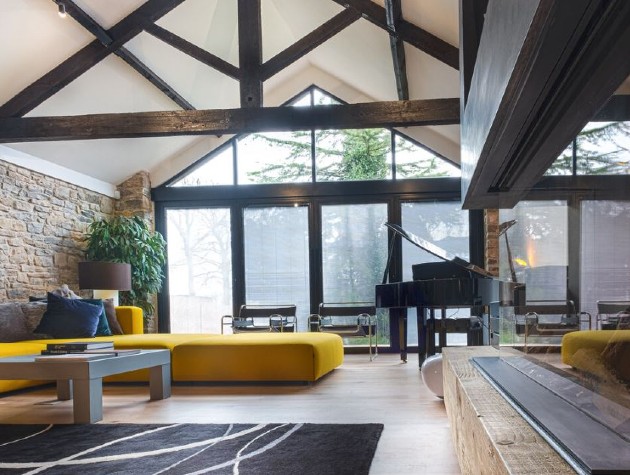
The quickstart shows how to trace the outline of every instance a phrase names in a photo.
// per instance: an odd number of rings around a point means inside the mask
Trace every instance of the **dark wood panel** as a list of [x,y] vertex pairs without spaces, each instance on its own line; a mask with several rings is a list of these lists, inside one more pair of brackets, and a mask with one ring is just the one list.
[[462,115],[467,101],[473,74],[483,27],[484,16],[487,8],[488,0],[459,0],[460,30],[459,28],[460,38],[459,56],[460,70],[460,97],[462,104]]
[[333,0],[337,3],[345,7],[350,7],[360,12],[364,18],[376,25],[386,30],[391,34],[398,35],[404,41],[430,55],[455,69],[459,69],[459,55],[458,48],[442,40],[436,36],[417,26],[405,20],[401,21],[397,31],[391,31],[388,26],[387,22],[385,9],[370,0]]
[[211,53],[203,49],[173,33],[153,23],[146,28],[147,33],[152,35],[182,52],[228,76],[234,79],[240,80],[240,72],[239,68]]
[[248,108],[221,110],[206,110],[105,114],[56,117],[0,118],[0,143],[71,140],[185,135],[224,134],[235,134],[249,132],[305,130],[313,128],[325,129],[387,127],[455,124],[459,122],[459,98],[406,101],[400,101],[307,107],[284,107]]
[[107,33],[113,40],[106,48],[100,40],[96,39],[30,85],[0,107],[0,117],[19,117],[29,112],[124,44],[139,33],[147,26],[163,16],[185,0],[149,0],[136,10],[112,27]]
[[630,73],[630,3],[622,0],[577,0],[570,2],[555,0],[508,2],[490,0],[469,97],[462,123],[462,182],[465,208],[512,207],[531,189],[566,146],[606,102]]
[[338,14],[302,38],[298,41],[264,63],[262,66],[261,76],[263,81],[269,78],[317,47],[362,17],[356,10],[347,9]]

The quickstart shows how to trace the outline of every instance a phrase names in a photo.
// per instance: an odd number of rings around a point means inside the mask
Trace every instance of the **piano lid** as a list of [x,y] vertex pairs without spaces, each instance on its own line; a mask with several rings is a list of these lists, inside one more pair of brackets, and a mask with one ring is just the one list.
[[494,278],[495,276],[484,269],[473,264],[450,253],[426,240],[423,239],[410,232],[404,230],[403,228],[396,224],[385,222],[384,224],[393,231],[403,237],[416,246],[445,261],[451,262],[465,269],[483,276],[486,277]]

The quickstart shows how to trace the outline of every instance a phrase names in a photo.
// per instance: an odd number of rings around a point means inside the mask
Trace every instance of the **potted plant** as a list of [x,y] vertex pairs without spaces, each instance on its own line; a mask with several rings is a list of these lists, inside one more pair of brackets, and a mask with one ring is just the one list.
[[126,263],[131,264],[131,278],[132,290],[120,292],[120,305],[134,305],[143,309],[145,321],[149,321],[155,310],[152,300],[152,295],[160,291],[164,277],[163,268],[166,261],[166,242],[160,233],[151,231],[146,221],[139,217],[116,216],[112,218],[93,221],[88,228],[88,233],[85,239],[87,245],[86,254],[87,260]]

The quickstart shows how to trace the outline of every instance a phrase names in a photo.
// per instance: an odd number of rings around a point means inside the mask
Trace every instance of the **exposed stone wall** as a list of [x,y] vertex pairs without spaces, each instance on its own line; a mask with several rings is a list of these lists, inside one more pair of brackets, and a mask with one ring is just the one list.
[[30,296],[40,296],[64,283],[74,290],[78,289],[78,262],[84,258],[84,244],[82,240],[88,225],[93,219],[111,216],[114,212],[115,200],[105,196],[62,181],[0,160],[0,301],[26,300]]
[[485,269],[497,276],[499,275],[499,211],[496,209],[489,209],[484,211],[485,245]]
[[115,211],[117,215],[134,216],[140,216],[146,220],[154,227],[154,208],[151,199],[151,185],[148,171],[143,171],[134,175],[120,184],[117,188],[120,193],[120,200],[117,201]]

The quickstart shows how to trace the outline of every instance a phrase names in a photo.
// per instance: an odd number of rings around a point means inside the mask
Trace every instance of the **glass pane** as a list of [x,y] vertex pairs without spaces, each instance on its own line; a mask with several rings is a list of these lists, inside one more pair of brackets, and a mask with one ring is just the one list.
[[349,130],[318,130],[315,134],[315,153],[316,159],[317,181],[344,181],[390,179],[392,175],[391,138],[391,132],[386,129],[365,129]]
[[575,315],[576,307],[567,300],[568,250],[568,209],[566,201],[522,201],[513,209],[499,211],[499,265],[500,279],[504,281],[514,281],[525,284],[526,308],[504,307],[501,310],[500,344],[513,346],[520,349],[536,346],[542,347],[557,346],[561,343],[562,334],[556,330],[568,315]]
[[[461,204],[457,202],[407,202],[401,204],[402,228],[465,260],[469,260],[469,233],[468,212],[461,209]],[[412,273],[412,265],[428,262],[436,262],[440,259],[418,248],[405,240],[402,240],[403,272],[403,281],[413,280]],[[415,308],[407,308],[408,322],[407,342],[410,346],[418,344],[417,312]],[[447,339],[447,345],[465,345],[467,340],[465,334],[448,334]],[[465,317],[470,315],[469,309],[449,309],[446,313],[447,317],[456,316]]]
[[[388,246],[387,239],[387,229],[382,225],[387,219],[387,204],[331,205],[322,206],[322,241],[323,297],[325,303],[374,302],[375,285],[381,282],[387,259]],[[380,315],[377,315],[379,344],[389,344],[389,323]],[[348,344],[368,344],[353,338],[344,341]]]
[[310,313],[309,268],[308,206],[296,206],[294,207],[272,207],[248,208],[244,210],[244,230],[245,288],[247,304],[293,304],[297,305],[298,330],[303,331],[307,330],[307,318]]
[[314,97],[314,105],[340,104],[342,103],[329,95],[320,90],[316,88],[313,89]]
[[221,329],[220,321],[221,315],[232,314],[232,298],[231,225],[229,208],[214,208],[210,209],[167,209],[168,276],[169,274],[170,320],[172,333],[220,333]]
[[194,170],[170,186],[176,187],[181,186],[233,185],[234,184],[233,161],[233,148],[231,143],[229,146],[223,147],[213,153],[211,157]]
[[461,170],[457,167],[426,149],[397,134],[395,136],[395,152],[396,174],[396,178],[417,178],[440,177],[457,177],[461,176]]
[[573,140],[544,174],[547,176],[551,176],[572,175],[573,171]]
[[597,306],[597,300],[614,301],[630,301],[630,227],[630,202],[624,201],[583,201],[581,205],[582,211],[581,240],[581,254],[582,258],[580,278],[581,288],[581,310],[590,313],[593,318],[593,324],[598,313]]
[[253,134],[242,137],[237,141],[238,153],[238,184],[280,183],[312,182],[311,149],[311,132],[275,132],[275,133]]
[[[514,209],[500,210],[500,223],[506,231],[500,233],[499,239],[500,265],[500,280],[517,281],[526,284],[526,296],[528,304],[537,301],[564,301],[567,297],[568,233],[568,209],[565,201],[522,201]],[[510,225],[511,220],[516,222]]]
[[577,157],[577,175],[614,175],[630,173],[630,122],[590,122],[577,136],[577,147],[576,151]]

